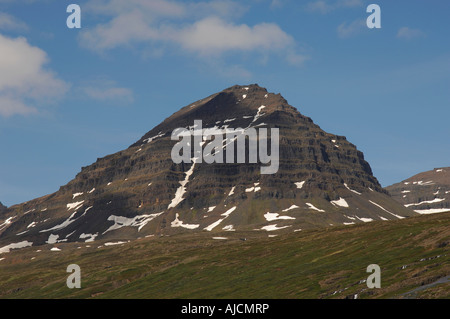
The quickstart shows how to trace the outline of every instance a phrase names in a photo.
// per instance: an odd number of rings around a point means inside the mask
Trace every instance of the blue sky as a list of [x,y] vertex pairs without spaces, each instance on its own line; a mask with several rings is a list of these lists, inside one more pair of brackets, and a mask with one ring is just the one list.
[[[382,185],[386,186],[426,170],[450,165],[450,40],[450,2],[446,0],[413,1],[359,0],[251,0],[247,1],[107,0],[64,1],[56,0],[0,0],[0,201],[9,206],[54,192],[73,178],[82,168],[102,157],[126,148],[159,123],[183,106],[233,85],[256,83],[275,93],[280,93],[303,114],[310,117],[327,132],[345,136],[362,151]],[[81,29],[68,29],[66,8],[71,2],[81,6]],[[381,29],[368,29],[365,22],[369,14],[365,10],[371,2],[381,7]]]

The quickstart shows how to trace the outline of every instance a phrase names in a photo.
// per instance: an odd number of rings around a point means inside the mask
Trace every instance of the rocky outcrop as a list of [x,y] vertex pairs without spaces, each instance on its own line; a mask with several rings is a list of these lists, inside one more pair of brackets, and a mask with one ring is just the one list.
[[385,188],[392,196],[395,199],[406,207],[412,209],[416,212],[422,214],[426,214],[446,212],[450,211],[450,167],[445,167],[443,168],[436,168],[432,170],[418,174],[399,183],[397,183]]
[[5,206],[0,202],[0,214],[4,212],[5,210],[6,212],[7,207]]
[[[6,212],[13,218],[11,223],[0,232],[0,241],[27,240],[35,244],[54,243],[61,241],[87,241],[105,238],[135,238],[148,235],[164,235],[190,231],[210,231],[215,232],[235,230],[276,231],[280,230],[291,231],[308,228],[403,218],[416,214],[389,197],[379,184],[363,154],[344,137],[325,132],[309,118],[301,114],[282,97],[254,84],[247,86],[235,86],[186,106],[162,122],[127,149],[100,159],[83,169],[73,180],[53,194],[11,207]],[[261,163],[192,163],[173,163],[170,152],[177,141],[171,139],[172,132],[178,128],[194,131],[194,120],[202,120],[203,129],[256,128],[279,128],[279,169],[275,174],[261,175]],[[204,141],[203,150],[212,142]]]

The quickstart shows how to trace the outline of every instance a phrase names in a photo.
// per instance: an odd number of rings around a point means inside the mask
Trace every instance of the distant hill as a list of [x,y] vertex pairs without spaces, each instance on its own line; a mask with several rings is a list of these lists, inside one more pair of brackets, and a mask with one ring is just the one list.
[[450,167],[445,167],[443,168],[436,168],[432,170],[418,174],[399,183],[386,187],[386,189],[391,195],[395,199],[406,207],[411,209],[418,213],[423,214],[450,212]]

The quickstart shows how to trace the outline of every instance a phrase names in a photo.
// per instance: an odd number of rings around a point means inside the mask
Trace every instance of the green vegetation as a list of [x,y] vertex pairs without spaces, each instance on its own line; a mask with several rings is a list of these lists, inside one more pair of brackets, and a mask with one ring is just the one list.
[[[287,231],[270,232],[260,231],[216,233],[212,232],[188,233],[173,236],[143,238],[120,245],[105,247],[104,242],[57,244],[63,250],[59,252],[50,252],[51,245],[27,248],[1,255],[5,259],[0,262],[0,298],[275,298],[344,298],[358,294],[358,298],[448,298],[450,294],[450,285],[449,281],[406,295],[401,295],[417,288],[434,282],[450,274],[448,250],[450,241],[450,213],[413,217],[397,221],[368,223],[349,226],[297,232]],[[69,289],[66,285],[67,274],[66,269],[69,264],[77,264],[81,267],[82,289]],[[364,281],[370,274],[365,271],[369,264],[378,264],[381,268],[381,289],[368,289]],[[224,236],[229,240],[213,240],[212,236]],[[269,239],[268,234],[279,234]]]

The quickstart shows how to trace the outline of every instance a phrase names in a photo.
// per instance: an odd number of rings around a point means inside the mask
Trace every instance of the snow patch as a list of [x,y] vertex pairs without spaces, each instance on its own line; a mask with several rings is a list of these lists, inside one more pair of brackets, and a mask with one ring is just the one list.
[[129,218],[121,216],[112,215],[108,217],[108,220],[114,222],[114,225],[110,226],[103,234],[113,230],[119,229],[123,227],[138,227],[138,231],[139,231],[149,222],[164,213],[165,212],[160,212],[162,213],[138,215],[132,218]]
[[5,253],[9,253],[11,249],[18,249],[32,246],[33,242],[23,241],[22,242],[14,243],[12,243],[3,247],[0,248],[0,254]]
[[223,226],[222,230],[227,231],[235,231],[234,226],[232,225],[228,225],[224,227]]
[[443,208],[439,209],[435,209],[417,210],[413,210],[417,213],[422,214],[432,214],[439,213],[450,212],[450,208]]
[[46,243],[51,244],[60,243],[58,242],[63,242],[67,241],[67,239],[59,240],[58,241],[59,235],[55,235],[51,234],[50,235],[47,241],[46,242]]
[[306,205],[308,205],[310,209],[315,210],[319,212],[325,212],[325,210],[320,209],[316,208],[313,204],[309,203],[306,203]]
[[291,210],[299,208],[299,206],[295,205],[290,206],[289,208],[282,210],[282,212],[286,212]]
[[127,242],[119,241],[117,242],[108,242],[103,245],[105,246],[111,246],[124,244]]
[[181,185],[177,190],[175,194],[175,196],[170,204],[169,203],[168,209],[176,207],[179,203],[183,201],[184,199],[183,197],[186,192],[186,186],[189,181],[190,176],[192,175],[198,158],[193,158],[193,163],[190,169],[185,173],[186,175],[184,180],[179,182]]
[[248,188],[244,191],[247,192],[257,192],[261,190],[261,187],[257,186],[261,183],[257,182],[259,183],[254,183],[254,186],[250,188]]
[[35,227],[37,223],[35,222],[30,223],[27,227],[27,228],[31,228]]
[[356,218],[366,223],[369,222],[375,221],[373,219],[369,218],[360,217],[356,216]]
[[256,121],[262,116],[266,113],[261,113],[261,111],[267,106],[261,105],[258,109],[257,113],[254,117],[254,118],[250,124],[250,125]]
[[71,203],[69,204],[67,204],[68,211],[69,210],[75,209],[76,210],[82,206],[84,202],[84,199],[83,201]]
[[73,199],[75,199],[75,198],[84,194],[83,192],[79,192],[81,193],[77,193],[73,194]]
[[356,194],[361,195],[361,193],[349,188],[347,184],[345,182],[344,185],[347,189]]
[[332,204],[336,206],[347,208],[349,207],[349,206],[345,199],[341,198],[338,199],[340,200],[331,201],[331,205]]
[[300,189],[301,189],[304,185],[306,181],[301,181],[303,182],[296,182],[295,184],[299,190]]
[[162,137],[166,134],[164,134],[161,132],[160,131],[157,135],[150,138],[144,139],[143,142],[148,144],[149,143],[156,139],[157,138]]
[[0,230],[2,230],[12,223],[12,221],[15,217],[16,216],[11,216],[13,217],[10,217],[7,219],[1,224],[0,225]]
[[445,199],[435,198],[435,199],[428,201],[423,201],[419,203],[406,204],[403,206],[407,207],[414,206],[419,206],[423,204],[429,204],[441,202],[446,200]]
[[210,231],[216,227],[232,213],[236,208],[236,206],[234,206],[224,213],[220,215],[225,217],[221,219],[220,219],[212,224],[203,229]]
[[276,223],[275,225],[270,225],[262,227],[261,230],[272,231],[274,231],[284,229],[292,226],[287,226],[277,227]]
[[288,216],[279,216],[279,214],[277,213],[272,213],[268,212],[263,216],[265,217],[267,221],[282,220],[295,220],[295,218]]
[[378,207],[388,213],[398,218],[399,219],[403,219],[404,217],[397,215],[393,213],[392,213],[384,208],[380,205],[370,200],[369,201],[370,203]]
[[72,219],[75,215],[78,212],[76,211],[70,215],[70,217],[62,223],[51,228],[49,229],[39,231],[42,232],[40,233],[45,232],[56,230],[54,231],[60,230],[68,226],[72,223],[74,222],[85,215],[89,210],[93,208],[93,206],[91,206],[87,208],[82,215],[77,218],[73,219]]
[[179,219],[179,215],[177,212],[176,215],[175,220],[171,222],[171,227],[176,228],[176,227],[180,227],[188,229],[195,229],[199,227],[199,225],[197,224],[185,224],[181,221]]
[[93,242],[98,235],[98,233],[94,234],[86,234],[82,233],[79,237],[81,239],[86,239],[85,242]]

